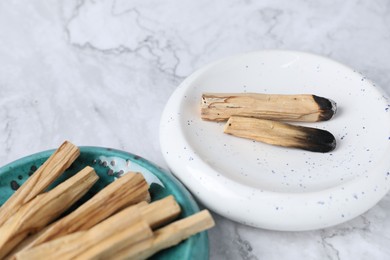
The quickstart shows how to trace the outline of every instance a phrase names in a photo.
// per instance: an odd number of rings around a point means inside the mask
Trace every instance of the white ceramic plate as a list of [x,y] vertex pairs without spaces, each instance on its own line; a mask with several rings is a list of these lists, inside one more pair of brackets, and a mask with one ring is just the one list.
[[[363,213],[378,202],[390,190],[390,121],[389,102],[382,91],[360,74],[341,64],[326,58],[306,53],[286,51],[261,51],[228,58],[209,65],[199,70],[187,78],[174,92],[166,106],[161,120],[160,139],[162,150],[170,169],[192,192],[205,206],[226,217],[246,224],[267,229],[297,231],[323,228],[347,221]],[[294,149],[278,147],[231,136],[223,133],[223,123],[208,122],[200,120],[200,100],[202,92],[252,92],[282,94],[313,94],[333,99],[338,103],[338,111],[335,117],[328,122],[309,123],[301,124],[328,130],[333,133],[337,141],[337,148],[331,153],[317,153]]]

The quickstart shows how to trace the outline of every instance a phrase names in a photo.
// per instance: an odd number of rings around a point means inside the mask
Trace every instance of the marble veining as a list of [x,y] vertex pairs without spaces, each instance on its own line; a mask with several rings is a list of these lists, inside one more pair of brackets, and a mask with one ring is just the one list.
[[[390,94],[390,2],[386,0],[362,1],[358,0],[338,1],[285,0],[245,1],[228,0],[206,1],[138,1],[111,0],[29,1],[12,0],[0,2],[0,151],[0,164],[5,164],[26,155],[58,146],[63,140],[68,139],[77,144],[110,147],[135,153],[165,167],[158,140],[158,129],[161,112],[171,93],[183,79],[196,69],[214,60],[239,53],[264,49],[288,49],[312,52],[332,58],[354,68]],[[257,229],[238,224],[216,215],[217,226],[210,233],[211,259],[389,259],[390,225],[390,197],[388,195],[366,213],[344,224],[323,230],[304,232],[279,232]]]

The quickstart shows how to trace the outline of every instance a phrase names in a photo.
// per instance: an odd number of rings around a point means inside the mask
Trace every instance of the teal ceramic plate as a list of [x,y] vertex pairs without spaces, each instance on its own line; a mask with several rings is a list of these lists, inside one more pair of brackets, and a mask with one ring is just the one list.
[[[180,205],[182,210],[180,218],[191,215],[200,210],[187,190],[169,173],[150,162],[138,156],[121,151],[107,148],[93,147],[80,147],[81,154],[78,158],[56,183],[58,183],[71,176],[83,168],[88,165],[93,167],[100,178],[85,197],[81,199],[81,203],[91,197],[108,184],[114,181],[119,175],[129,171],[134,171],[141,172],[149,184],[152,201],[165,197],[172,194]],[[55,150],[50,150],[31,155],[18,160],[0,168],[0,205],[2,205],[11,195]],[[169,249],[159,252],[150,259],[208,259],[208,238],[206,232],[202,232],[184,241],[178,245]]]

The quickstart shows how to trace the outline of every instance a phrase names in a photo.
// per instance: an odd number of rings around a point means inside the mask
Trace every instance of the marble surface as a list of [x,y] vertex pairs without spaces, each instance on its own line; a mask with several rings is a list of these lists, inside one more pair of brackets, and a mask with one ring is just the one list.
[[[180,82],[194,70],[213,60],[243,52],[266,49],[288,49],[306,51],[330,57],[358,70],[390,94],[390,0],[363,1],[354,0],[340,1],[273,1],[269,0],[223,1],[138,1],[112,0],[64,1],[18,1],[0,1],[0,164],[5,164],[25,155],[55,147],[67,139],[79,145],[105,146],[130,151],[167,168],[160,151],[158,136],[159,121],[162,110],[171,93]],[[388,195],[365,214],[351,221],[328,229],[306,232],[278,232],[252,228],[238,224],[216,215],[217,226],[210,232],[210,259],[390,259],[390,196]]]

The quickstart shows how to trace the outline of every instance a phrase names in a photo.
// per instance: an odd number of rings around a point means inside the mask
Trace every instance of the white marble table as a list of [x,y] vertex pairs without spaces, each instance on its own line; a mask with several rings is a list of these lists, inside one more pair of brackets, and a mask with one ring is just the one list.
[[[167,168],[160,151],[158,136],[159,119],[164,106],[175,87],[194,70],[213,60],[242,52],[266,49],[287,49],[307,51],[330,57],[356,69],[390,93],[390,0],[367,1],[270,1],[232,1],[128,1],[122,0],[68,1],[16,1],[0,1],[0,121],[0,165],[5,164],[25,155],[55,147],[67,139],[79,145],[105,146],[133,152]],[[390,259],[390,196],[386,196],[373,208],[363,215],[347,223],[329,229],[307,232],[276,232],[252,228],[235,223],[216,215],[217,226],[210,232],[211,259]]]

